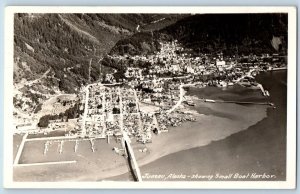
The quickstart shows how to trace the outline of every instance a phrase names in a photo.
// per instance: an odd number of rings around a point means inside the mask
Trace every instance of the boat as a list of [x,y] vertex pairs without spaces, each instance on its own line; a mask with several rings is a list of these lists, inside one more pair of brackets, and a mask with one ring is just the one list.
[[205,102],[209,102],[213,103],[217,102],[215,100],[207,99],[205,99]]

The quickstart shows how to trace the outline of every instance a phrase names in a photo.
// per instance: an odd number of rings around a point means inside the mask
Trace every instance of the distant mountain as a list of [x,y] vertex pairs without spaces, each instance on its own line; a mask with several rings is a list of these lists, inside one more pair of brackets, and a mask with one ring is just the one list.
[[[228,54],[232,54],[236,52],[240,54],[271,52],[282,52],[286,53],[287,45],[287,14],[206,14],[196,15],[180,20],[175,24],[167,27],[159,32],[165,33],[178,40],[187,47],[200,50],[200,52],[214,52],[220,50]],[[274,48],[271,43],[274,38],[279,37],[282,43],[279,47]]]
[[114,55],[122,55],[126,54],[133,55],[148,54],[153,52],[159,50],[160,46],[158,33],[148,32],[138,32],[140,33],[136,33],[129,37],[118,41],[114,47],[111,50],[109,54]]
[[[279,52],[285,54],[287,53],[287,14],[196,14],[182,19],[160,30],[154,31],[151,37],[149,34],[143,36],[147,38],[143,40],[135,35],[124,40],[120,40],[112,50],[112,53],[122,53],[125,47],[125,53],[132,54],[138,54],[148,52],[142,45],[151,45],[159,40],[172,40],[177,39],[181,44],[187,48],[190,48],[197,52],[206,53],[213,53],[222,51],[225,54],[232,55],[237,53],[242,54],[256,53],[257,54]],[[158,47],[153,47],[152,52]]]
[[146,25],[141,25],[140,30],[136,33],[126,38],[119,40],[111,50],[109,54],[124,55],[124,54],[135,55],[150,53],[159,50],[160,45],[159,42],[160,36],[158,32],[165,27],[173,24],[180,20],[189,16],[188,14],[163,14],[159,15],[155,15],[152,17],[152,21]]

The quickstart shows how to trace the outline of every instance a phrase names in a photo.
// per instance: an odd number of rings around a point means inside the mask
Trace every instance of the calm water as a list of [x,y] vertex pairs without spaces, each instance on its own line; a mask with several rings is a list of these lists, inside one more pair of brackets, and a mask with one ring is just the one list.
[[[245,101],[272,101],[275,105],[277,109],[269,108],[267,112],[267,117],[248,129],[232,135],[223,140],[217,141],[202,147],[186,150],[168,155],[146,165],[140,168],[142,173],[171,175],[169,174],[184,175],[195,175],[204,177],[191,180],[189,176],[184,179],[173,179],[177,181],[183,180],[208,181],[207,175],[215,175],[218,173],[221,175],[228,175],[231,173],[237,173],[240,175],[245,175],[254,173],[259,174],[265,173],[273,176],[273,179],[267,180],[285,180],[286,156],[286,109],[287,89],[286,85],[287,79],[287,71],[278,71],[276,72],[268,72],[259,74],[255,79],[260,83],[269,91],[271,96],[267,99],[258,92],[236,86],[230,89],[223,90],[219,88],[189,89],[188,95],[196,95],[202,98]],[[131,179],[129,173],[113,178],[115,180]],[[240,179],[233,180],[266,180],[264,179]],[[203,110],[203,114],[209,114],[207,110]],[[160,179],[146,179],[149,180],[162,180]],[[219,179],[210,179],[213,180],[221,180]]]

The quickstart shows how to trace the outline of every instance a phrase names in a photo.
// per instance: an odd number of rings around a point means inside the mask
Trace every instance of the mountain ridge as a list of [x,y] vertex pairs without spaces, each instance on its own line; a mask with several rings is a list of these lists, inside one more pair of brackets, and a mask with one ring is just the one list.
[[[175,23],[153,32],[155,40],[148,39],[147,43],[150,44],[149,40],[155,42],[162,40],[172,41],[176,39],[185,47],[190,48],[200,53],[206,53],[210,54],[222,52],[226,55],[243,54],[253,54],[272,53],[279,52],[285,55],[287,54],[287,14],[198,14],[183,18]],[[137,50],[133,54],[147,53],[142,50],[140,50],[142,41],[140,41],[140,44],[136,44],[136,39],[133,35],[132,38],[127,38],[126,41],[133,46],[135,46],[127,50],[130,55],[132,50]],[[111,54],[123,54],[118,47],[121,45],[125,48],[124,39],[117,42],[116,46],[112,48]],[[156,50],[154,48],[151,52]]]

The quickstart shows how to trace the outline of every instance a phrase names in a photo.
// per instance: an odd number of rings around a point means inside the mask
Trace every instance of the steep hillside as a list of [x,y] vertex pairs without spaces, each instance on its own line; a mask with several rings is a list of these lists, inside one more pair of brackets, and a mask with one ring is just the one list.
[[[24,14],[20,13],[15,15],[14,22],[14,67],[15,105],[27,112],[52,95],[63,93],[73,93],[79,90],[81,86],[91,82],[97,81],[100,77],[100,68],[102,75],[114,71],[114,67],[100,65],[100,61],[105,54],[109,52],[116,42],[144,29],[151,30],[158,30],[176,21],[177,16],[172,19],[165,19],[166,15],[158,14]],[[26,108],[27,106],[32,108]]]
[[112,54],[118,55],[122,55],[126,54],[133,55],[148,54],[158,50],[160,46],[158,41],[159,37],[157,33],[147,32],[139,32],[126,39],[119,40],[116,44],[111,50],[109,54],[114,55]]
[[122,39],[116,43],[114,47],[111,50],[109,54],[114,55],[112,54],[121,55],[128,54],[133,55],[137,55],[151,53],[155,51],[159,50],[160,46],[159,42],[160,36],[159,30],[165,28],[163,27],[169,26],[184,18],[191,16],[187,14],[160,14],[158,15],[148,15],[151,16],[147,24],[141,24],[139,27],[138,32],[127,38]]
[[279,52],[283,54],[287,53],[287,14],[198,14],[183,18],[175,23],[168,26],[160,30],[149,32],[146,34],[134,35],[124,40],[120,40],[112,50],[110,54],[129,54],[133,55],[156,51],[159,47],[150,45],[155,45],[161,40],[172,40],[177,39],[184,47],[193,49],[196,52],[213,54],[221,51],[226,55],[255,53],[255,54]]
[[[204,14],[202,15],[196,15],[183,19],[172,25],[171,25],[160,31],[160,33],[165,34],[172,38],[176,39],[184,45],[200,52],[208,53],[222,51],[226,54],[233,54],[237,52],[241,54],[257,53],[258,54],[264,53],[281,52],[286,53],[287,45],[287,14]],[[279,38],[281,41],[281,45],[274,47],[271,42]]]

